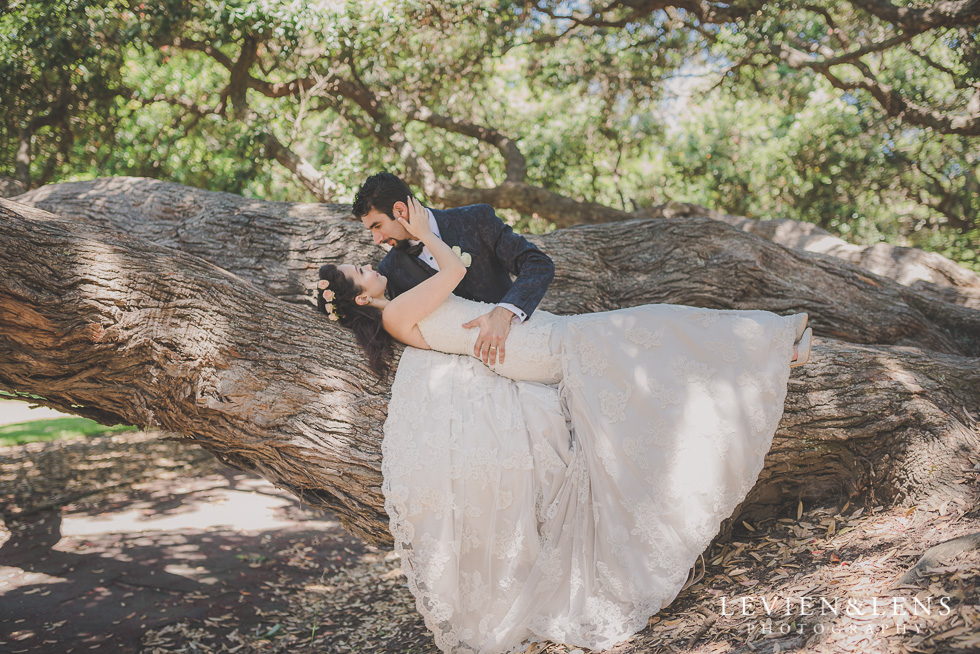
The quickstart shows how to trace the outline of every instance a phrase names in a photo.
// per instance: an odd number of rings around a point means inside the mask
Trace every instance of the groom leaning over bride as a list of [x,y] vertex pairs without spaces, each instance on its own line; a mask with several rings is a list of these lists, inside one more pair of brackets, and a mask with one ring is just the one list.
[[[554,266],[550,258],[499,219],[490,205],[481,204],[441,211],[425,208],[429,229],[435,237],[458,251],[467,268],[465,277],[453,291],[455,295],[475,301],[497,304],[492,310],[467,324],[466,328],[480,328],[473,354],[489,365],[505,360],[506,340],[513,320],[522,322],[530,317],[543,297],[554,275]],[[439,264],[428,247],[409,232],[401,221],[409,219],[409,202],[413,193],[403,181],[391,173],[382,172],[368,178],[355,195],[352,211],[371,233],[375,244],[387,244],[391,249],[378,266],[378,272],[387,278],[387,298],[393,299],[439,272]]]
[[402,187],[380,201],[377,189],[398,179],[383,173],[368,180],[355,199],[355,210],[377,242],[393,246],[375,273],[369,265],[326,265],[320,268],[318,308],[353,331],[378,375],[386,373],[393,337],[407,345],[394,378],[382,446],[383,491],[390,529],[417,607],[440,648],[447,652],[513,653],[530,642],[546,640],[594,649],[607,648],[637,632],[681,591],[694,562],[755,483],[782,413],[790,367],[807,362],[812,338],[805,314],[782,316],[765,311],[714,310],[676,305],[647,305],[594,314],[559,316],[535,309],[554,273],[551,261],[482,205],[443,212],[427,210]]

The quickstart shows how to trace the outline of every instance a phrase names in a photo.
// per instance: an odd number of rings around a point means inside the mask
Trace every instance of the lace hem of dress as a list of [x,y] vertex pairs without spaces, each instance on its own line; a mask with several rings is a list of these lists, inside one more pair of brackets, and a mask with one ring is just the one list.
[[[606,371],[627,369],[622,361],[611,368],[612,354],[594,350],[595,334],[585,333],[600,320],[580,321],[559,337],[563,380],[556,391],[567,414],[554,420],[603,426],[566,448],[539,440],[543,432],[537,405],[525,411],[515,383],[499,378],[472,359],[406,349],[396,375],[382,449],[383,490],[390,529],[416,606],[440,649],[446,652],[517,652],[530,642],[549,640],[592,649],[606,649],[643,629],[649,618],[677,596],[692,565],[757,480],[783,411],[794,328],[792,319],[763,330],[753,316],[735,318],[733,333],[744,342],[707,341],[706,349],[728,364],[733,357],[749,360],[756,352],[771,363],[740,369],[737,388],[766,399],[747,413],[739,441],[732,442],[735,428],[707,422],[697,446],[711,454],[710,461],[727,460],[734,446],[744,466],[715,487],[692,487],[663,472],[698,459],[696,448],[655,419],[642,432],[635,413],[654,406],[672,410],[682,400],[666,390],[672,374],[680,387],[707,393],[716,376],[710,365],[677,354],[661,371],[663,380],[624,380]],[[672,505],[682,505],[687,498],[703,509],[703,515],[686,521],[682,539],[661,524]],[[485,575],[459,561],[475,550],[494,560],[525,562],[507,574]],[[608,550],[576,559],[573,540],[603,525]],[[636,488],[634,477],[644,482],[646,489],[624,491],[619,506],[601,505],[593,495],[592,480],[608,491],[628,477],[627,489]],[[624,340],[646,351],[660,351],[664,334],[631,326]],[[494,478],[504,470],[527,471],[537,479],[533,488],[492,487]],[[719,318],[700,311],[670,308],[701,329],[714,329]],[[559,593],[577,607],[563,613],[536,608],[564,583]],[[461,482],[492,491],[472,502]],[[505,529],[479,534],[483,523],[495,519],[508,523]],[[624,424],[633,426],[616,440],[604,434]],[[531,506],[522,523],[514,512],[523,502]],[[632,570],[655,582],[634,586]],[[453,535],[442,532],[449,516],[455,516]],[[511,609],[497,612],[497,601]],[[461,618],[482,613],[484,619]],[[613,526],[604,524],[615,513]],[[442,486],[430,480],[444,477]]]

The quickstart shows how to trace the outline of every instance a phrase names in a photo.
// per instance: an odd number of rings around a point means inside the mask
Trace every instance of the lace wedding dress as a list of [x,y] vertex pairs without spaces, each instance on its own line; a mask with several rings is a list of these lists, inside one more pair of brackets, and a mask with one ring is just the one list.
[[391,532],[418,609],[441,650],[448,652],[513,652],[533,641],[545,640],[603,650],[634,634],[681,590],[692,564],[756,481],[783,410],[794,340],[802,328],[804,315],[785,317],[762,311],[720,311],[670,305],[649,305],[596,314],[560,317],[538,310],[526,323],[514,325],[506,342],[506,363],[490,370],[471,354],[478,331],[460,325],[488,311],[491,306],[452,296],[418,326],[434,351],[406,348],[397,370],[384,429],[383,486]]

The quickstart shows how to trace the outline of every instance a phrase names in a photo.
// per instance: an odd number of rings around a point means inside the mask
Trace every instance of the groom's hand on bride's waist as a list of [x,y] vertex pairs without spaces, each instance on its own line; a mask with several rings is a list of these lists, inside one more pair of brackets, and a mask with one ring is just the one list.
[[485,365],[492,366],[499,362],[503,365],[505,354],[505,342],[510,330],[511,324],[515,314],[505,308],[497,306],[492,311],[464,324],[463,327],[468,329],[479,328],[480,332],[474,347],[474,355],[482,360]]

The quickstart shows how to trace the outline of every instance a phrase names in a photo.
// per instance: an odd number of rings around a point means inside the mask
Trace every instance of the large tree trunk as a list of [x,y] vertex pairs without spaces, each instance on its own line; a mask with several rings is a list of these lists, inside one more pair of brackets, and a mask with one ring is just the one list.
[[[788,250],[694,214],[681,220],[634,220],[564,229],[532,240],[562,263],[542,307],[560,313],[580,313],[655,302],[685,304],[715,308],[756,308],[782,312],[807,310],[817,334],[857,343],[899,344],[980,357],[980,312],[957,306],[831,257]],[[15,198],[69,219],[119,231],[193,254],[250,281],[272,295],[293,303],[310,303],[316,268],[325,261],[375,261],[380,255],[346,205],[265,202],[143,178],[112,178],[50,185]]]
[[247,282],[196,257],[106,229],[63,220],[45,212],[0,200],[0,388],[42,396],[38,403],[108,424],[120,423],[165,429],[187,437],[235,467],[253,470],[310,503],[335,510],[351,532],[373,543],[388,539],[380,491],[380,428],[385,415],[387,387],[374,381],[348,333],[323,320],[310,308],[291,305],[268,295]]
[[28,188],[23,183],[15,179],[3,176],[0,176],[0,198],[10,198],[25,193]]
[[937,253],[884,243],[862,246],[849,243],[814,224],[788,219],[759,220],[728,214],[692,204],[673,202],[644,212],[644,217],[662,217],[667,218],[705,216],[724,222],[787,247],[831,255],[920,291],[936,299],[980,310],[980,275],[959,265]]
[[[376,252],[346,207],[268,203],[144,180],[101,180],[68,198],[55,197],[65,185],[30,193],[35,204],[59,203],[60,217],[10,201],[0,203],[0,388],[44,397],[38,402],[104,422],[157,426],[188,437],[231,465],[252,469],[314,505],[335,510],[351,532],[375,544],[389,541],[380,488],[380,439],[390,387],[373,379],[348,333],[315,313],[310,304],[316,267],[325,260],[376,258]],[[555,258],[558,275],[544,306],[565,313],[655,302],[809,312],[818,338],[811,364],[793,374],[784,417],[760,481],[743,507],[742,516],[771,516],[789,503],[860,493],[885,501],[958,491],[952,481],[977,451],[976,407],[980,405],[980,374],[977,363],[980,312],[926,298],[914,290],[826,256],[796,252],[707,218],[635,221],[562,230],[535,240]]]

